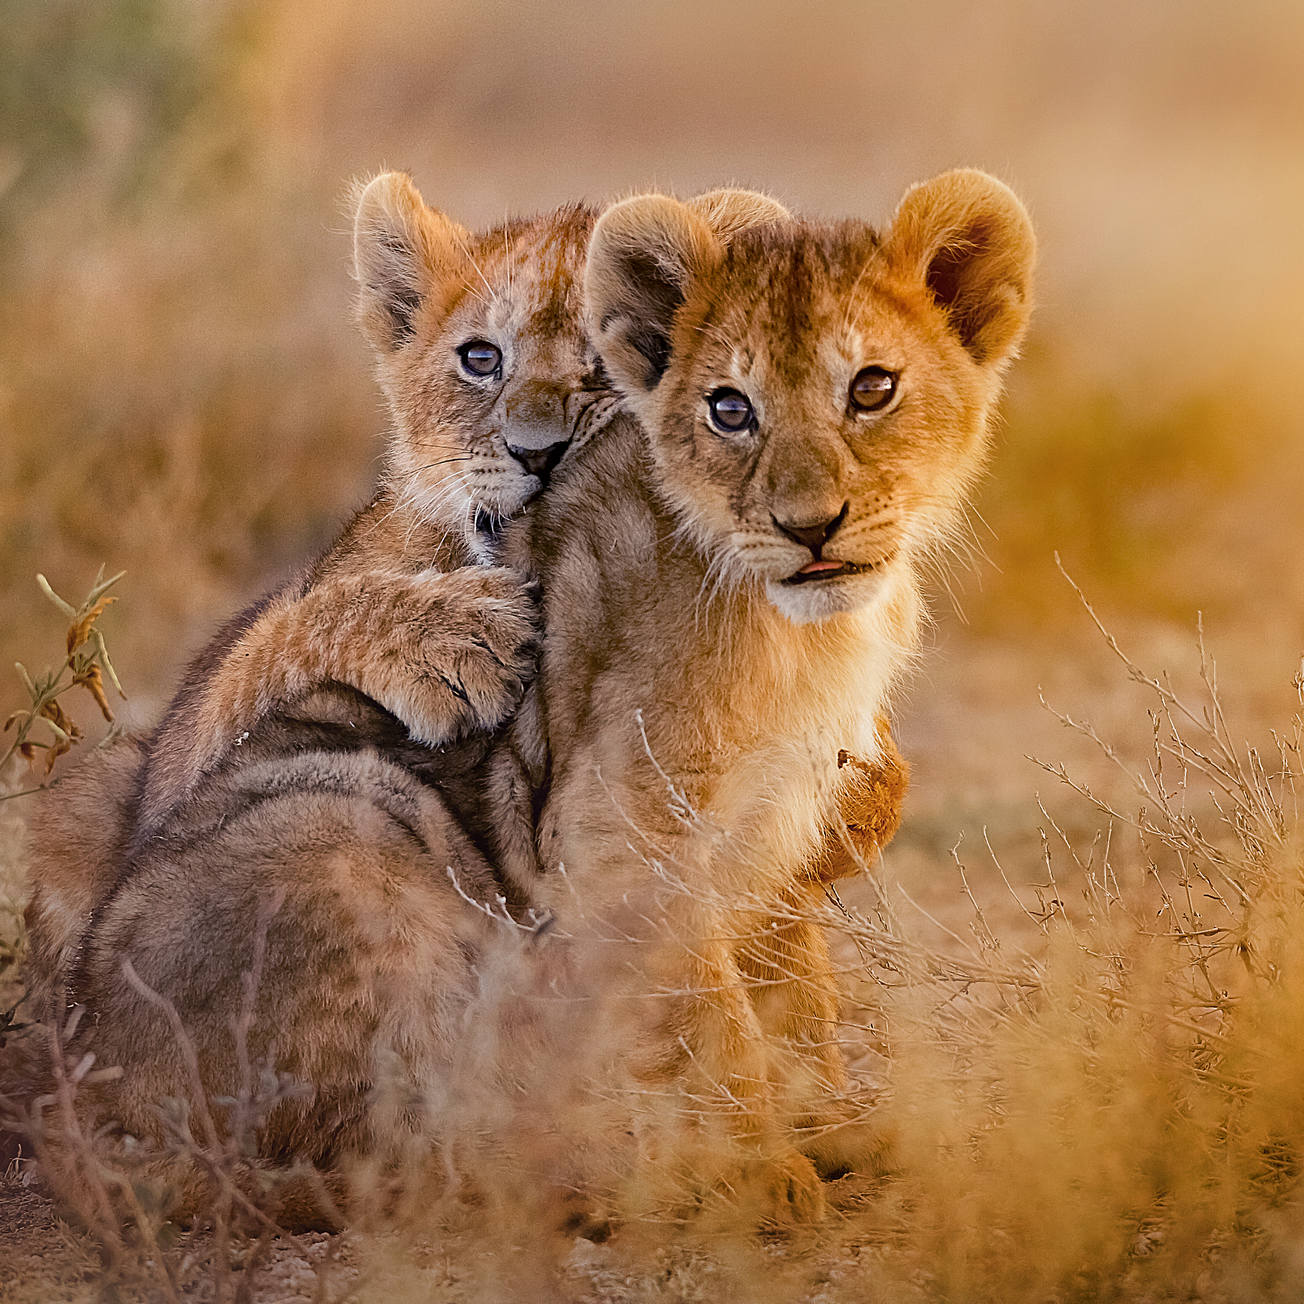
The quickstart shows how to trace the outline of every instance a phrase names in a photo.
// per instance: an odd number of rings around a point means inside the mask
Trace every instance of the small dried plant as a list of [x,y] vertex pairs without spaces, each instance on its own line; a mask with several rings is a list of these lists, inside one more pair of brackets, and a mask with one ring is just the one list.
[[[14,665],[29,700],[27,705],[11,713],[0,729],[0,733],[14,735],[0,758],[0,776],[17,754],[32,763],[44,750],[43,779],[48,779],[58,759],[83,737],[81,730],[65,709],[60,699],[71,690],[81,688],[91,695],[107,723],[115,722],[106,687],[106,681],[122,700],[126,697],[110,658],[104,634],[96,622],[117,597],[108,592],[123,577],[123,571],[105,579],[102,566],[86,598],[76,607],[56,593],[43,574],[35,577],[43,593],[69,619],[63,661],[34,676],[21,661]],[[0,798],[24,795],[37,789],[4,794]],[[35,736],[44,731],[46,738]]]

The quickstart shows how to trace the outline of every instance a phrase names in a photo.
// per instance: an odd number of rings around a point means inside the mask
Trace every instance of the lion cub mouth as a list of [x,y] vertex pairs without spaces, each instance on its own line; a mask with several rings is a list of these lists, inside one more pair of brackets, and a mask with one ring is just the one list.
[[508,518],[500,515],[481,506],[476,506],[474,514],[473,525],[476,533],[487,543],[495,544],[500,541],[503,532],[508,522]]
[[881,563],[869,563],[861,564],[848,561],[838,561],[826,559],[812,561],[781,582],[787,585],[793,585],[826,581],[875,570]]

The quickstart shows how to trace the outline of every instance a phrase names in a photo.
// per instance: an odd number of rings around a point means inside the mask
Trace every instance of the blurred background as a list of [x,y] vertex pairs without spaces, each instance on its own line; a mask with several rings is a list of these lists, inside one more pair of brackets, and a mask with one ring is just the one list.
[[508,5],[497,0],[316,0],[13,0],[3,5],[0,90],[0,661],[54,659],[64,623],[33,583],[36,570],[76,599],[102,564],[128,572],[105,627],[138,722],[158,710],[183,660],[223,616],[319,546],[370,490],[386,420],[349,312],[347,181],[385,166],[410,169],[428,200],[472,226],[568,200],[654,186],[687,192],[732,181],[770,190],[799,211],[887,220],[906,185],[953,165],[979,165],[1009,181],[1028,203],[1043,240],[1038,313],[1023,362],[1015,368],[990,473],[972,516],[972,555],[939,584],[931,646],[900,707],[899,729],[917,780],[895,865],[928,888],[960,833],[1003,846],[1036,835],[1036,791],[1056,788],[1025,756],[1092,766],[1090,746],[1064,733],[1037,693],[1142,754],[1151,732],[1126,680],[1055,565],[1055,552],[1126,647],[1148,668],[1190,682],[1201,610],[1230,709],[1252,738],[1283,722],[1304,643],[1304,240],[1304,7],[1270,1],[1090,4],[742,0]]

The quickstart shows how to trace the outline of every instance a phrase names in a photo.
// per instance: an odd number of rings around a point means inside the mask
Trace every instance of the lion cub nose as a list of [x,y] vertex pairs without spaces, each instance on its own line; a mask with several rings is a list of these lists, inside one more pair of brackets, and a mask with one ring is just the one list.
[[515,459],[531,474],[539,478],[542,483],[546,484],[552,472],[568,446],[568,441],[561,441],[545,447],[535,449],[517,447],[507,444],[507,451]]
[[845,521],[849,508],[849,502],[845,502],[837,514],[821,523],[802,525],[787,523],[772,515],[772,520],[779,531],[792,540],[809,549],[815,559],[819,559],[822,548],[832,537]]

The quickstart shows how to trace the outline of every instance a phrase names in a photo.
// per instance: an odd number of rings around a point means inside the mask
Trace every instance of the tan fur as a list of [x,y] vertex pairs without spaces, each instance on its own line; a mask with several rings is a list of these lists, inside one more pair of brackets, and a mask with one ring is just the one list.
[[[237,1098],[250,1076],[246,1065],[272,1064],[291,1081],[316,1088],[275,1099],[256,1130],[259,1155],[282,1163],[298,1155],[326,1166],[361,1149],[402,1147],[404,1137],[419,1134],[437,1100],[488,932],[484,915],[463,906],[459,893],[490,903],[500,891],[491,869],[452,816],[445,796],[377,746],[348,751],[310,744],[337,709],[337,724],[374,737],[377,724],[360,698],[350,711],[334,696],[305,704],[304,720],[286,719],[250,738],[241,764],[215,773],[112,891],[96,904],[82,953],[68,957],[69,999],[90,1008],[69,1049],[73,1060],[91,1051],[99,1064],[124,1066],[123,1077],[82,1091],[80,1102],[89,1124],[111,1121],[156,1147],[168,1141],[157,1103],[169,1097],[193,1098],[185,1050],[192,1046],[206,1092]],[[205,1184],[184,1176],[159,1196],[184,1218],[204,1207]],[[256,988],[248,1039],[236,1035],[236,1019],[248,997],[247,980]],[[369,1084],[393,1082],[391,1102],[368,1100]],[[260,921],[265,921],[266,962],[253,979]],[[221,1136],[229,1130],[227,1110],[214,1110]],[[130,756],[109,759],[129,770]]]
[[122,862],[144,750],[140,739],[128,736],[111,739],[93,751],[55,785],[34,797],[30,874],[34,892],[26,910],[25,922],[30,951],[28,968],[32,1007],[43,1015],[63,1009],[62,986],[92,915]]
[[[377,353],[377,371],[395,419],[384,487],[302,582],[270,596],[235,637],[220,637],[196,665],[149,749],[131,849],[153,835],[196,785],[264,715],[332,680],[354,687],[396,715],[415,740],[435,748],[462,734],[495,728],[519,701],[534,633],[534,610],[515,573],[502,568],[469,569],[493,551],[475,527],[477,513],[504,520],[519,510],[540,486],[506,451],[580,445],[602,429],[616,402],[595,372],[580,320],[577,282],[593,213],[575,205],[477,237],[426,205],[406,175],[387,172],[359,189],[354,222],[359,325]],[[785,211],[766,196],[722,189],[689,200],[689,206],[725,236]],[[482,337],[505,352],[502,386],[466,378],[453,363],[455,346]]]
[[837,794],[837,816],[825,833],[816,857],[801,868],[801,878],[819,884],[828,884],[861,872],[893,838],[898,830],[909,781],[910,769],[891,734],[888,718],[881,716],[876,720],[877,758],[872,763],[845,750],[838,751],[840,782]]
[[[712,1099],[752,1158],[735,1177],[773,1217],[814,1217],[822,1202],[814,1168],[796,1149],[785,1124],[818,1116],[820,1103],[785,1081],[785,1055],[775,1053],[763,1024],[796,1026],[831,1009],[826,963],[813,936],[792,928],[786,946],[810,972],[792,991],[816,993],[809,1009],[759,1011],[743,972],[765,967],[765,955],[740,962],[740,946],[801,889],[803,867],[818,863],[823,832],[835,818],[839,740],[876,759],[875,718],[916,638],[918,563],[948,528],[981,463],[1000,376],[1026,325],[1034,244],[1026,213],[1006,188],[978,172],[956,172],[911,190],[884,238],[863,225],[778,222],[740,233],[726,246],[692,211],[661,195],[628,200],[606,211],[593,232],[586,272],[586,306],[595,342],[631,413],[580,454],[525,528],[545,594],[545,639],[537,705],[529,697],[516,732],[527,742],[536,712],[546,737],[549,783],[539,840],[556,888],[544,898],[593,936],[592,963],[611,953],[610,938],[633,938],[632,951],[602,971],[611,982],[667,993],[649,1017],[640,1051],[645,1075],[681,1084],[686,1100]],[[836,520],[846,510],[823,555],[863,566],[858,573],[812,585],[788,582],[813,554],[778,528]],[[901,373],[899,400],[881,414],[857,415],[847,405],[852,376],[873,364]],[[725,386],[751,397],[759,426],[741,437],[721,434],[708,423],[706,396]]]

